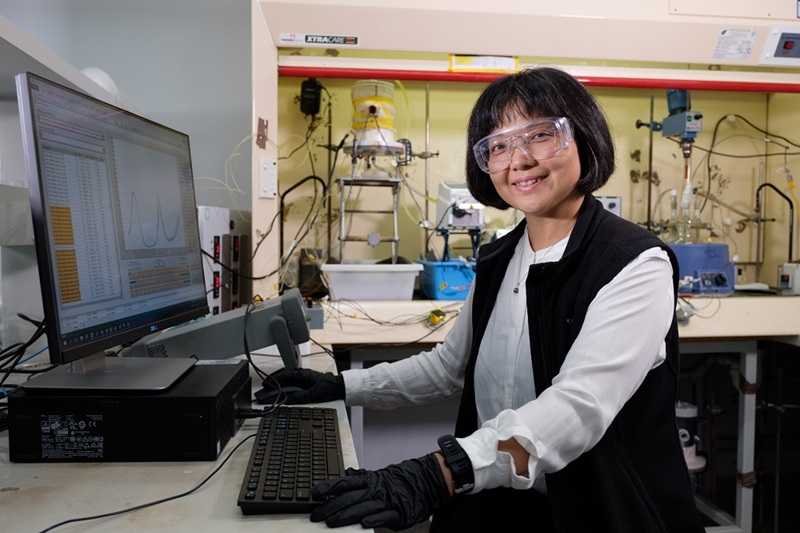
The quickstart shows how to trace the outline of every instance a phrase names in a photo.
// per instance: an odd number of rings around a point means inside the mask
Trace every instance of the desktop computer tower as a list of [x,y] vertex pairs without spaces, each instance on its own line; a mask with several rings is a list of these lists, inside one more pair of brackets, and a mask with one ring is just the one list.
[[247,361],[235,359],[212,361],[198,361],[166,391],[68,391],[52,389],[27,389],[23,387],[9,397],[9,442],[11,462],[189,461],[214,460],[243,423],[236,415],[238,410],[250,408],[252,388]]

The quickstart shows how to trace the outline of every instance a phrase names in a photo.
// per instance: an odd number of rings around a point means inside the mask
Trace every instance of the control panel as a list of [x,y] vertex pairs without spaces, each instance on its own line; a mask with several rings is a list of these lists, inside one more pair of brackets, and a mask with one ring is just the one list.
[[795,67],[800,66],[800,27],[796,25],[792,26],[772,26],[767,37],[760,59],[760,64],[767,65]]

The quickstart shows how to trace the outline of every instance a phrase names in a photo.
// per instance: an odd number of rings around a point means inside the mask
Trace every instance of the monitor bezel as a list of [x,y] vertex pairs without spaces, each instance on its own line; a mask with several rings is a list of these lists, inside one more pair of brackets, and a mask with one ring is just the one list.
[[[52,235],[45,212],[47,200],[43,190],[43,181],[32,94],[34,83],[48,84],[78,97],[106,107],[112,112],[120,113],[184,137],[187,143],[188,163],[191,172],[191,149],[188,135],[179,131],[122,108],[30,72],[23,72],[16,76],[18,102],[22,135],[22,142],[30,194],[35,249],[37,260],[50,363],[57,365],[64,365],[130,343],[155,332],[205,316],[210,312],[205,294],[200,298],[184,302],[177,311],[164,308],[154,311],[149,311],[143,315],[169,311],[168,315],[161,314],[146,323],[73,346],[64,347],[56,282],[54,278],[54,259],[50,253]],[[195,218],[194,228],[197,233],[198,252],[201,268],[203,264],[200,248],[199,229]],[[196,207],[196,193],[192,186],[192,200]]]

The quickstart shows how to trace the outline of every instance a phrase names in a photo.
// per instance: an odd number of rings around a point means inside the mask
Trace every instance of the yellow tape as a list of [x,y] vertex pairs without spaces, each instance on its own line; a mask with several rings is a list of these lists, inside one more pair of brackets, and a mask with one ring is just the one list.
[[353,100],[353,105],[356,106],[368,102],[372,102],[385,103],[393,106],[394,100],[390,98],[380,96],[373,96],[358,98]]

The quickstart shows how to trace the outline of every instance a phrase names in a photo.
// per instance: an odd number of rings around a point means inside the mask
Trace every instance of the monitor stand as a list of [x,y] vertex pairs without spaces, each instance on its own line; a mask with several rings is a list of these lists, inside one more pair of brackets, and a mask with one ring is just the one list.
[[101,353],[81,359],[70,364],[59,366],[25,382],[23,388],[36,391],[57,389],[100,391],[104,390],[123,391],[160,391],[168,388],[195,364],[195,358],[133,358],[111,357]]

